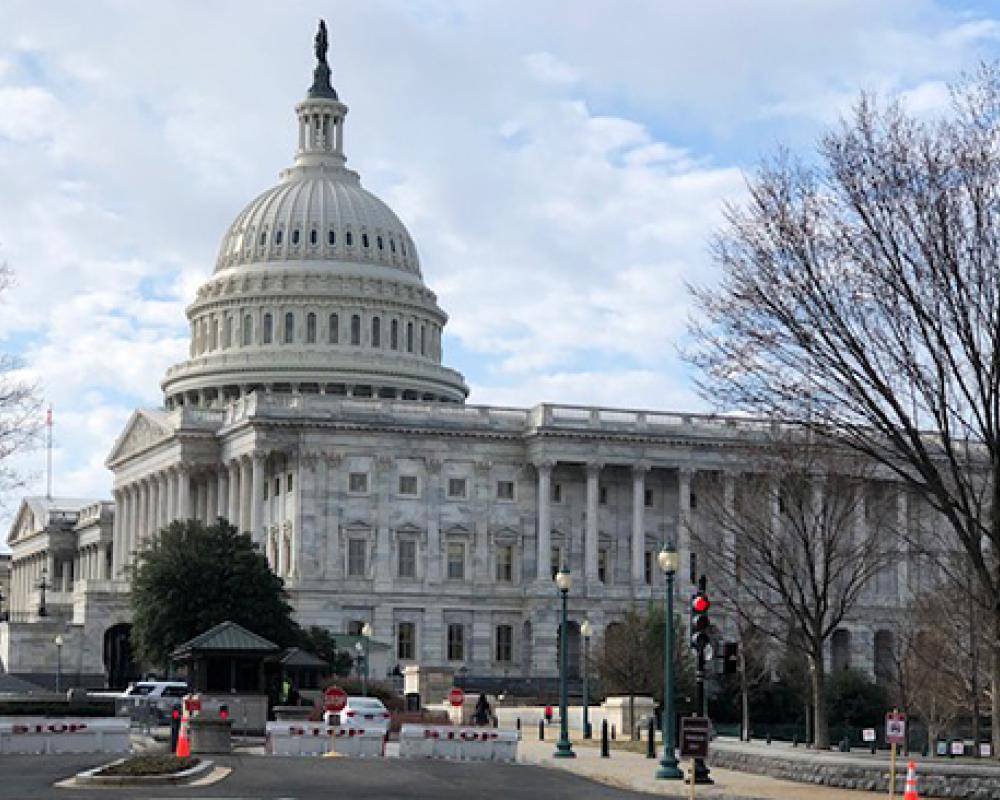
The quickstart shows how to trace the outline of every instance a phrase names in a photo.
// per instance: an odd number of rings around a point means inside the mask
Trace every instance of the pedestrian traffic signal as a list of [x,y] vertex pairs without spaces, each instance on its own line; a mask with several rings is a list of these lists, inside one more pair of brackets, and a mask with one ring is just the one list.
[[698,591],[692,596],[690,606],[690,637],[691,647],[699,651],[704,649],[709,643],[709,633],[710,621],[708,615],[711,604],[706,591],[706,580],[703,575],[699,582]]

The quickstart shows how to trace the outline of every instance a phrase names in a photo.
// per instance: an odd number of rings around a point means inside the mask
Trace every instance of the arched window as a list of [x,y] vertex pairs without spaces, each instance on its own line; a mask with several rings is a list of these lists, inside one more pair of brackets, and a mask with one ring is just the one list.
[[273,339],[273,319],[271,313],[265,313],[263,319],[263,335],[262,340],[264,344],[271,344]]
[[390,347],[394,350],[398,350],[398,320],[392,319],[390,327]]
[[310,245],[316,245],[318,240],[318,235],[316,230],[312,229],[310,232]]
[[345,241],[347,246],[352,246],[352,242],[353,240],[351,231],[347,231],[345,234]]
[[260,236],[259,242],[261,246],[262,246],[266,245],[267,235],[266,231],[261,231]]
[[367,233],[362,233],[362,245],[365,249],[369,247],[369,237]]
[[384,245],[382,236],[377,236],[377,247],[380,251],[384,249]]
[[360,345],[361,341],[361,320],[359,315],[356,314],[351,316],[351,345]]
[[390,246],[390,250],[394,255],[396,251],[396,249],[395,243],[394,239],[390,238],[389,241]]
[[252,315],[246,314],[243,320],[243,329],[242,333],[244,346],[250,346],[252,343]]
[[300,232],[297,228],[292,231],[292,245],[298,245],[300,238]]
[[380,334],[380,317],[373,317],[371,324],[371,343],[372,347],[381,347]]
[[222,346],[228,349],[233,343],[232,337],[233,331],[233,319],[231,316],[227,315],[224,320],[224,329]]
[[306,321],[306,341],[311,344],[316,342],[316,317],[315,313],[308,313]]
[[420,327],[420,352],[422,356],[426,356],[426,332],[425,325],[422,324]]
[[407,348],[407,352],[412,353],[414,352],[414,339],[413,322],[407,322],[406,337]]
[[328,244],[332,246],[335,244],[336,239],[334,230],[330,229],[328,232]]
[[406,245],[405,240],[401,240],[401,251],[403,256],[405,257],[406,255]]
[[286,312],[284,319],[284,343],[289,344],[294,342],[294,314],[291,312]]
[[281,245],[282,243],[283,235],[283,231],[279,229],[275,234],[275,245]]
[[328,336],[330,344],[339,344],[339,315],[333,312],[329,317],[329,325]]

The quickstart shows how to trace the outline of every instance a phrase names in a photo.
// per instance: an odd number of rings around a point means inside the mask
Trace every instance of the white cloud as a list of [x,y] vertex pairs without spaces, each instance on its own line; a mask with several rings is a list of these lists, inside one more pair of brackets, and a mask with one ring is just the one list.
[[562,86],[574,84],[580,79],[579,72],[549,52],[536,52],[524,56],[523,60],[533,78],[542,82]]
[[0,137],[5,137],[19,143],[35,139],[49,138],[64,122],[61,106],[53,95],[46,90],[38,87],[0,87]]

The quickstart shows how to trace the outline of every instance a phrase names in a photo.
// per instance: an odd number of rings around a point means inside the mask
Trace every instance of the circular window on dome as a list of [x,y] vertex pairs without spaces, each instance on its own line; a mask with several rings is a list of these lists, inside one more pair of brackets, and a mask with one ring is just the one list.
[[369,246],[369,238],[367,233],[363,233],[362,236],[362,244],[364,248],[368,248]]

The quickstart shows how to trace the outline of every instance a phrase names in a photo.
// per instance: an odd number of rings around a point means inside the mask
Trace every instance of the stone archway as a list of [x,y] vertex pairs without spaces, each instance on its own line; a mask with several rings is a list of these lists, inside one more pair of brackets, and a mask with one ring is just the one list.
[[129,682],[139,677],[138,668],[134,661],[130,641],[131,627],[130,623],[117,623],[106,630],[103,639],[103,661],[106,681],[108,688],[117,689],[125,688]]

